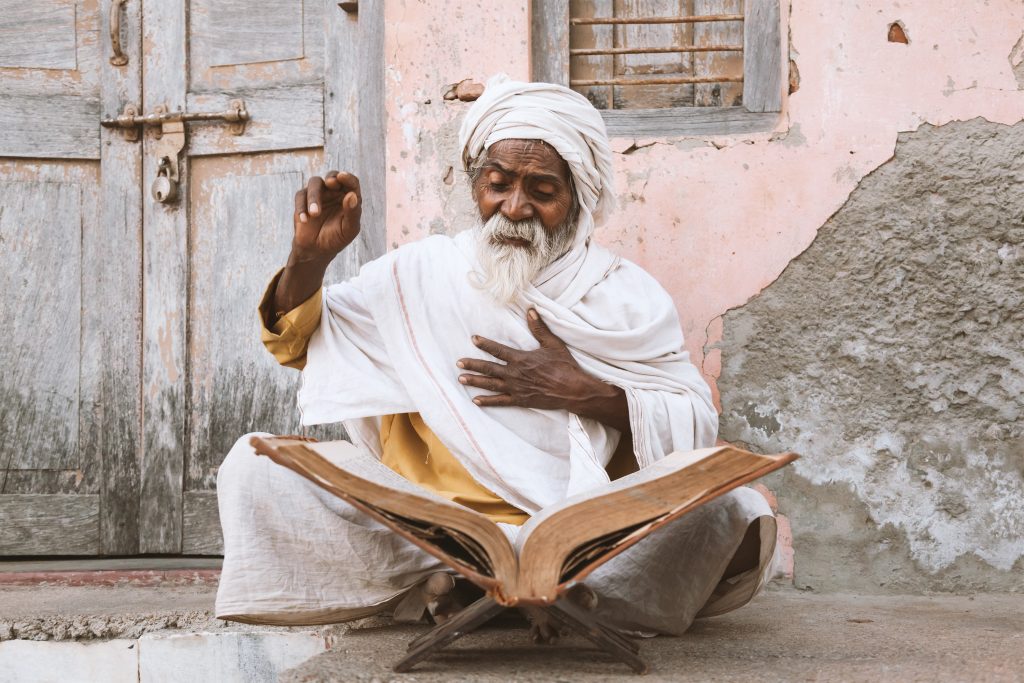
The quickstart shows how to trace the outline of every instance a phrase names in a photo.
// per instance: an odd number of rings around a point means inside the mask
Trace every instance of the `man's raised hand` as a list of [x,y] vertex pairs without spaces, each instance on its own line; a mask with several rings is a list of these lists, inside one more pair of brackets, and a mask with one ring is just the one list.
[[329,171],[324,179],[316,175],[295,195],[293,220],[294,232],[291,253],[274,291],[272,310],[264,311],[264,322],[268,328],[274,327],[279,315],[291,310],[312,296],[321,286],[326,269],[335,256],[351,243],[359,235],[362,200],[358,178],[350,173]]
[[353,241],[359,233],[362,202],[358,177],[346,172],[329,171],[324,179],[316,175],[295,195],[293,253],[300,261],[329,261]]

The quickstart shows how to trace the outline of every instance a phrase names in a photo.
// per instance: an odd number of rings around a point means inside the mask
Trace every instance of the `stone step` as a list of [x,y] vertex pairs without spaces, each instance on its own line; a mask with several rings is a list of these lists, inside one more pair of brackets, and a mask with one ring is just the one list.
[[277,681],[281,673],[329,649],[334,641],[330,629],[280,630],[273,631],[159,631],[145,634],[135,639],[42,641],[10,640],[0,643],[0,681],[15,683],[67,683],[71,682],[138,683],[271,683]]
[[151,561],[148,567],[108,566],[98,570],[48,565],[0,575],[0,683],[87,682],[169,682],[180,683],[277,681],[281,673],[330,648],[342,627],[269,627],[227,623],[213,617],[215,580],[181,581],[175,572],[220,572],[216,567],[153,567]]

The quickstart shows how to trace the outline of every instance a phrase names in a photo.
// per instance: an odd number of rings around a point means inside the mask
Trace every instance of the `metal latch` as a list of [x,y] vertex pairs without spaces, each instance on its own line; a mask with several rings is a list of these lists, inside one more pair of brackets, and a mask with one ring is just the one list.
[[122,129],[128,141],[138,141],[143,126],[160,126],[156,133],[157,141],[154,148],[157,158],[156,176],[151,187],[152,198],[161,203],[173,203],[178,197],[178,186],[180,182],[179,166],[180,156],[186,142],[185,123],[196,121],[223,121],[229,124],[229,132],[237,136],[243,133],[246,122],[251,118],[242,100],[237,99],[230,102],[231,109],[221,112],[197,112],[169,111],[163,106],[156,106],[151,114],[140,115],[133,105],[127,104],[121,116],[100,121],[104,127]]
[[101,126],[125,130],[130,139],[138,140],[138,128],[145,126],[163,126],[167,123],[213,121],[223,121],[229,123],[229,132],[235,136],[244,133],[245,125],[251,118],[245,107],[244,100],[234,99],[229,102],[230,109],[220,112],[199,112],[167,111],[162,107],[157,107],[151,114],[139,115],[134,105],[127,105],[123,113],[115,118],[101,120]]
[[179,170],[179,156],[185,144],[185,130],[184,123],[180,121],[171,121],[163,124],[161,137],[155,144],[154,148],[157,158],[157,174],[152,184],[151,191],[153,198],[160,203],[173,203],[177,198],[180,179]]

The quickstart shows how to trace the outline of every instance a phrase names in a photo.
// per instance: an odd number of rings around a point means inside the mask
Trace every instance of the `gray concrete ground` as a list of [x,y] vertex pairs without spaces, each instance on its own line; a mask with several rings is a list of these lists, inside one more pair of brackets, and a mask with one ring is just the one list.
[[[652,667],[645,681],[1024,681],[1024,595],[960,597],[864,597],[853,595],[820,595],[789,590],[769,592],[744,609],[722,617],[699,621],[684,638],[654,638],[641,643],[641,654]],[[406,641],[421,629],[391,626],[350,630],[330,651],[313,658],[281,679],[292,683],[338,681],[612,681],[632,677],[627,668],[575,638],[552,648],[528,644],[524,631],[506,627],[487,629],[464,638],[444,653],[417,666],[409,675],[392,675],[389,666],[404,650]]]
[[[698,622],[685,637],[643,640],[640,653],[652,666],[648,681],[1024,681],[1024,595],[930,596],[867,596],[812,593],[776,588],[734,614]],[[282,676],[287,683],[341,681],[605,681],[632,678],[627,668],[574,637],[552,647],[529,644],[524,627],[512,618],[468,636],[408,674],[396,675],[389,669],[422,626],[396,626],[383,619],[367,619],[347,627],[332,627],[334,647]],[[225,626],[210,616],[214,588],[209,586],[148,588],[130,587],[11,586],[0,588],[0,639],[87,639],[135,637],[145,632],[165,629],[213,631],[252,627]]]

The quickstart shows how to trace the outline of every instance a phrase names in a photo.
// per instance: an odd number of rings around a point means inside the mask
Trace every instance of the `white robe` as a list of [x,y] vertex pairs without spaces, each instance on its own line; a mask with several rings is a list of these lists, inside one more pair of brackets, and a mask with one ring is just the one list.
[[561,410],[477,406],[471,399],[483,391],[458,383],[457,360],[466,357],[495,360],[472,345],[471,335],[478,334],[517,349],[531,350],[539,346],[526,324],[526,306],[534,306],[553,333],[564,341],[585,372],[624,389],[629,407],[634,453],[641,468],[674,451],[713,446],[718,419],[706,384],[687,356],[674,304],[662,287],[643,270],[593,244],[567,280],[593,282],[588,289],[544,282],[531,286],[517,305],[501,306],[472,284],[470,273],[476,268],[474,233],[463,233],[454,239],[439,235],[402,247],[364,266],[357,278],[325,289],[321,326],[310,341],[299,399],[304,424],[344,422],[355,443],[379,455],[379,416],[415,411],[477,481],[513,505],[531,513],[609,480],[604,470],[621,436],[616,430]]

